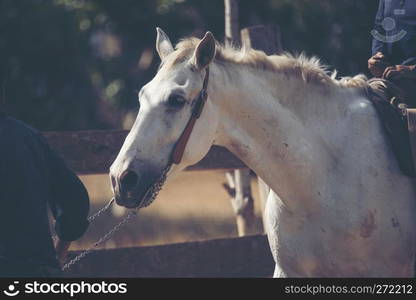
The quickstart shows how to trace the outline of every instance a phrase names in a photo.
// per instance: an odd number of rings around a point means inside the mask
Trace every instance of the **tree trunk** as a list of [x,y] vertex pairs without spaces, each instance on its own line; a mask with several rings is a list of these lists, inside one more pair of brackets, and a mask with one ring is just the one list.
[[240,43],[239,20],[238,16],[239,12],[238,5],[238,0],[224,0],[225,10],[225,33],[226,41],[229,42],[239,45]]

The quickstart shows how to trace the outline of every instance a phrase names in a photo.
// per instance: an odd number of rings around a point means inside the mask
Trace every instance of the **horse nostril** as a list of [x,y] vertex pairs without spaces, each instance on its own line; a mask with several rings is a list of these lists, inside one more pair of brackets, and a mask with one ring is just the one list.
[[127,170],[123,172],[120,178],[120,182],[122,189],[124,189],[128,190],[136,186],[138,180],[138,176],[137,175],[134,171],[128,170]]

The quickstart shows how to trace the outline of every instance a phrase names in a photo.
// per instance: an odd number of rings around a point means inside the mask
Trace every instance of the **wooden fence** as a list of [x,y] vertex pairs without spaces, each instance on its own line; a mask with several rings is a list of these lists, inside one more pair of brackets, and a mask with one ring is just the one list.
[[[268,245],[266,235],[257,235],[237,238],[217,239],[199,242],[191,242],[166,245],[99,250],[93,252],[79,263],[74,265],[65,275],[71,277],[111,277],[115,278],[126,277],[269,277],[273,274],[274,264]],[[72,252],[71,257],[79,253]]]
[[[273,272],[273,260],[267,242],[266,236],[262,235],[244,237],[213,240],[156,246],[124,248],[105,250],[96,250],[64,273],[70,277],[264,277],[271,276]],[[107,173],[110,166],[120,149],[128,132],[124,131],[76,131],[72,132],[46,132],[44,135],[53,149],[62,156],[73,170],[80,174]],[[246,166],[225,148],[214,146],[203,160],[197,164],[188,168],[188,170],[203,170],[244,168]],[[80,252],[70,252],[68,257],[73,257]]]
[[[53,149],[63,157],[67,163],[69,167],[79,174],[90,174],[107,173],[111,165],[118,153],[129,131],[96,131],[83,131],[61,132],[45,132],[44,134]],[[190,166],[187,170],[204,170],[227,169],[233,169],[244,168],[245,166],[241,161],[226,149],[222,147],[213,146],[205,158],[194,166]]]
[[[273,262],[265,235],[254,236],[165,245],[161,246],[124,248],[107,250],[95,250],[79,263],[74,266],[64,274],[70,277],[262,277],[271,276],[273,269]],[[64,158],[70,168],[80,174],[86,174],[107,173],[109,168],[119,151],[128,132],[124,131],[75,131],[73,132],[45,132],[44,135],[52,148]],[[244,168],[246,166],[225,148],[214,146],[203,160],[197,164],[188,168],[188,170],[204,170]],[[69,257],[75,256],[79,252],[70,252]]]

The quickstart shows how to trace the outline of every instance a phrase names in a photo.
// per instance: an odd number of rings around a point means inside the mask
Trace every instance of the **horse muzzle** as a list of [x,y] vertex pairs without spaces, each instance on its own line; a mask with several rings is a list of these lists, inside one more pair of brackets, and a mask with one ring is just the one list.
[[136,208],[141,206],[146,200],[149,196],[149,192],[152,186],[157,179],[157,175],[148,172],[140,176],[135,171],[131,170],[123,171],[117,180],[112,175],[111,179],[114,192],[115,200],[118,205],[128,208]]

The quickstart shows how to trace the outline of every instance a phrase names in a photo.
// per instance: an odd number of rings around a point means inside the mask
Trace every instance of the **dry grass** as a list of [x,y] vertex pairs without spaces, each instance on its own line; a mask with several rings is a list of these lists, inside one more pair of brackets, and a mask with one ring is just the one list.
[[[224,171],[199,171],[197,172],[184,172],[176,178],[171,180],[164,188],[154,203],[149,207],[141,210],[136,218],[110,240],[101,248],[109,248],[129,246],[164,244],[170,243],[201,240],[215,238],[237,236],[234,213],[228,195],[221,185],[225,180]],[[125,213],[122,208],[115,206],[112,211],[103,215],[92,224],[83,238],[73,244],[72,249],[86,248],[121,220]],[[91,214],[104,205],[112,195],[110,189],[107,175],[81,176],[81,178],[89,192],[91,200]],[[257,183],[253,180],[252,189],[255,200],[256,220],[256,226],[257,232],[262,232],[260,203],[258,195]]]

